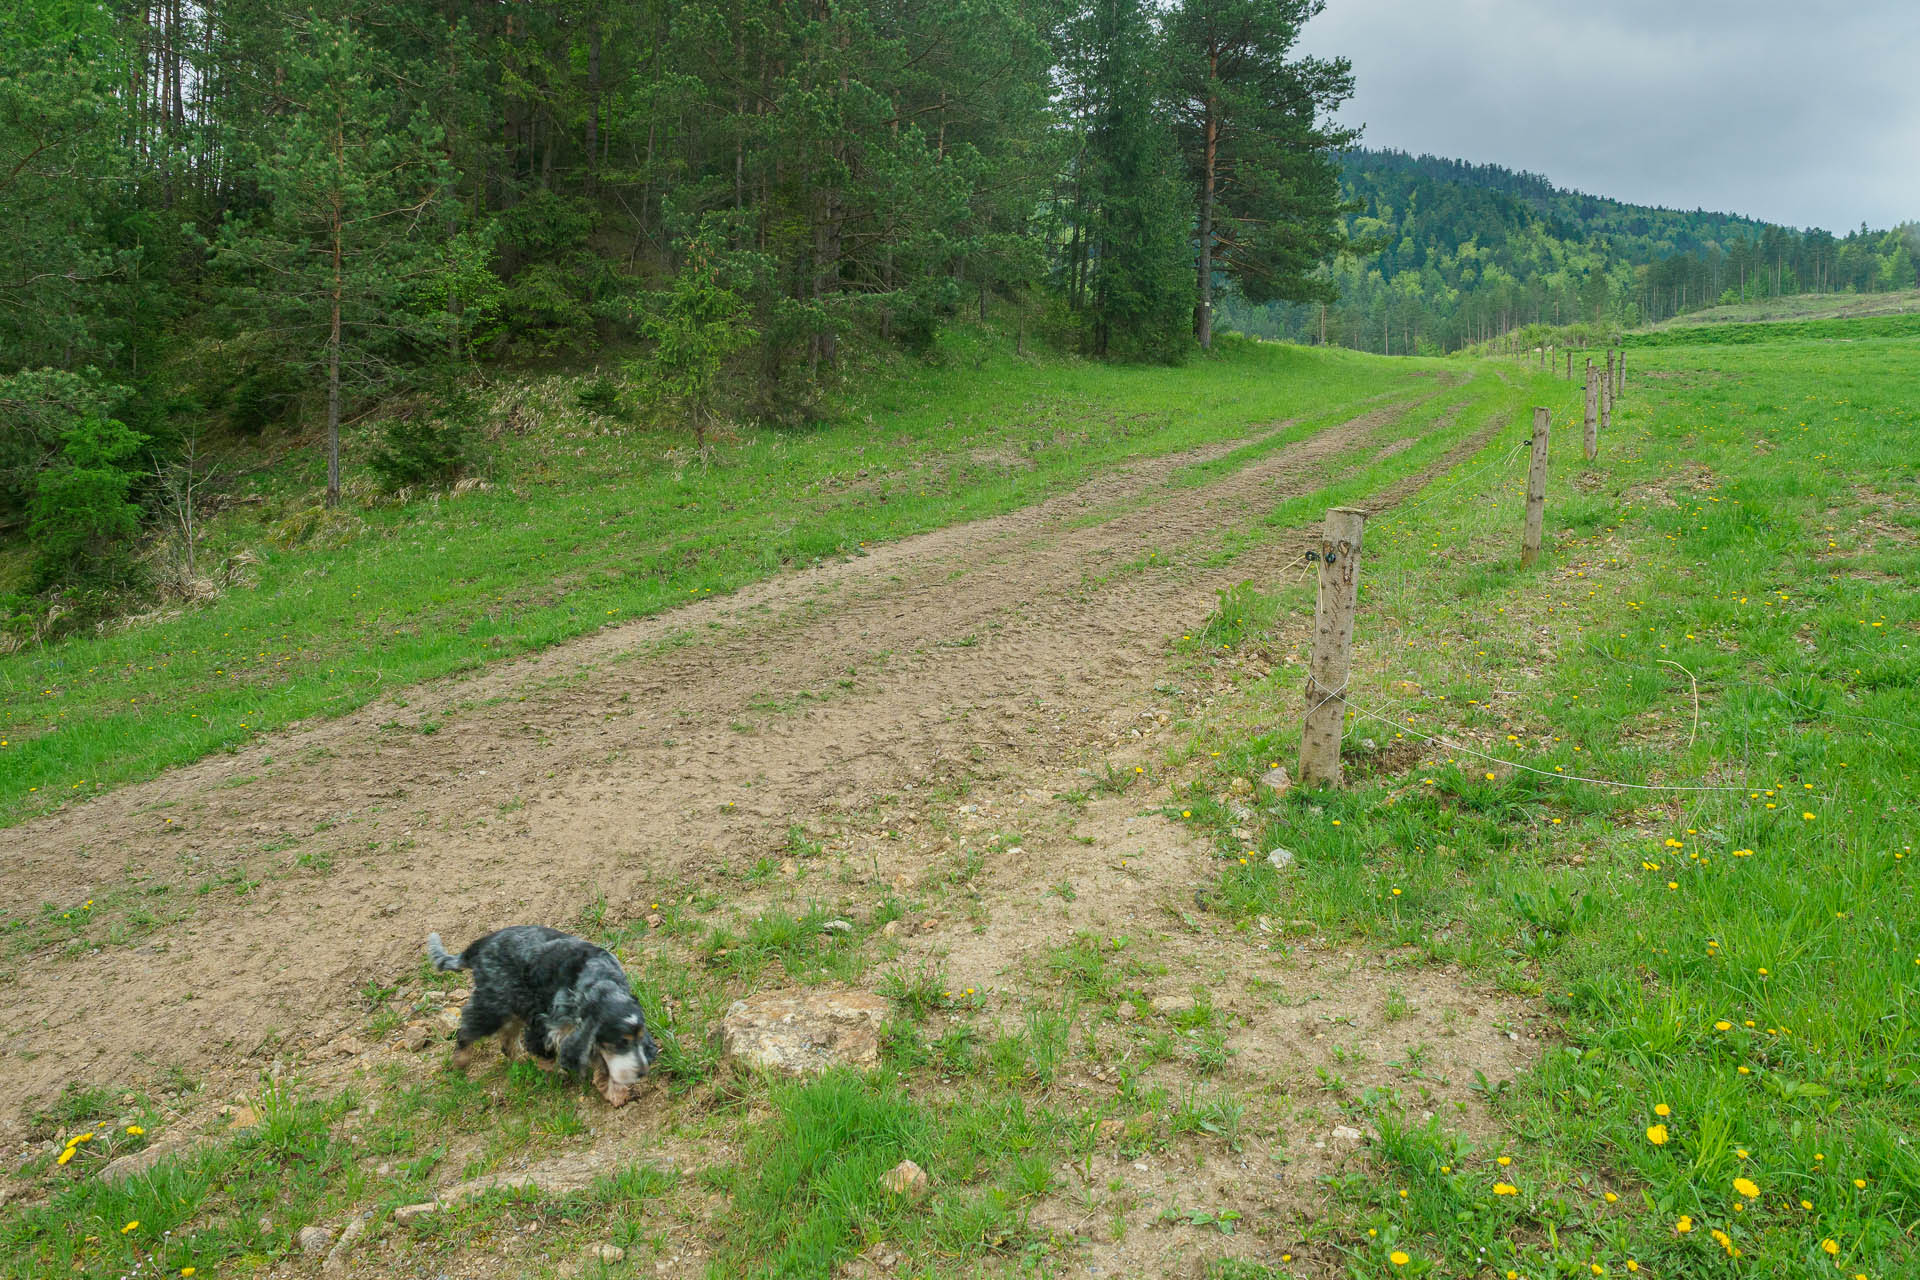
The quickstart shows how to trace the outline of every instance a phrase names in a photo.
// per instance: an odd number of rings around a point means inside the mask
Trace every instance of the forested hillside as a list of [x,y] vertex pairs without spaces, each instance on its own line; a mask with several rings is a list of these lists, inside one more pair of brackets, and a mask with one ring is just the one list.
[[[1342,242],[1336,154],[1353,136],[1326,123],[1352,86],[1345,62],[1295,56],[1294,38],[1320,1],[1188,0],[844,0],[543,0],[539,2],[168,0],[138,5],[33,0],[0,25],[0,197],[10,212],[11,253],[0,279],[0,532],[30,541],[30,557],[0,556],[0,589],[17,617],[49,592],[135,591],[193,574],[193,502],[232,443],[279,433],[327,454],[326,507],[340,502],[343,469],[371,467],[390,490],[445,484],[466,468],[473,387],[493,363],[550,359],[613,363],[596,403],[705,438],[716,421],[800,422],[837,375],[848,341],[923,350],[953,316],[998,310],[1027,339],[1110,359],[1176,360],[1206,341],[1216,281],[1260,301],[1331,297],[1324,266]],[[341,424],[385,422],[375,453],[340,459]],[[155,561],[154,530],[179,543]]]
[[1557,188],[1540,175],[1404,152],[1353,150],[1344,155],[1341,189],[1357,206],[1348,218],[1349,236],[1377,252],[1343,257],[1330,271],[1340,299],[1332,305],[1230,306],[1231,323],[1252,333],[1310,341],[1324,340],[1372,351],[1437,353],[1484,341],[1523,325],[1583,322],[1626,327],[1725,303],[1807,292],[1874,292],[1915,287],[1920,225],[1873,233],[1864,227],[1841,238],[1820,230],[1799,231],[1729,214],[1634,205]]

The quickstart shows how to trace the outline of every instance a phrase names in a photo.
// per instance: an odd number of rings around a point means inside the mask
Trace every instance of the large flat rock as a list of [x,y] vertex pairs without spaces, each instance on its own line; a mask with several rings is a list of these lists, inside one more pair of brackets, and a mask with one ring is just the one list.
[[886,1000],[871,993],[841,991],[767,992],[732,1003],[713,1034],[723,1057],[751,1067],[797,1076],[816,1074],[840,1065],[865,1070],[879,1062],[879,1033],[890,1009]]

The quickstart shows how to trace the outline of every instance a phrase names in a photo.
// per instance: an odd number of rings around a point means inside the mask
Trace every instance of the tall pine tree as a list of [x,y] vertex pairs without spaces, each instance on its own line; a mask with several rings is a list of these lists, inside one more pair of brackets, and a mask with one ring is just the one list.
[[1153,74],[1160,43],[1143,0],[1093,0],[1068,23],[1063,69],[1070,85],[1069,103],[1079,127],[1079,148],[1070,169],[1066,216],[1071,224],[1067,290],[1073,306],[1084,316],[1088,347],[1092,354],[1130,360],[1177,361],[1188,346],[1186,319],[1190,308],[1188,233],[1190,204],[1169,134],[1158,108],[1158,91]]
[[1314,271],[1348,246],[1342,231],[1337,150],[1356,142],[1359,132],[1331,125],[1329,115],[1353,93],[1350,65],[1343,59],[1289,58],[1303,24],[1324,8],[1324,0],[1183,0],[1167,19],[1166,40],[1170,98],[1185,171],[1195,193],[1193,331],[1203,348],[1211,343],[1214,276],[1223,272],[1250,302],[1329,300],[1334,296],[1325,278]]
[[388,384],[398,372],[443,352],[454,319],[444,305],[448,295],[424,288],[428,276],[447,265],[440,246],[446,230],[435,206],[448,196],[451,179],[439,130],[424,109],[410,108],[395,86],[395,69],[364,39],[350,13],[338,19],[312,17],[293,30],[284,52],[283,115],[250,157],[262,197],[258,209],[223,226],[219,252],[234,279],[231,295],[245,322],[271,329],[287,346],[290,360],[324,378],[326,397],[326,505],[337,506],[340,492],[339,435],[344,395]]

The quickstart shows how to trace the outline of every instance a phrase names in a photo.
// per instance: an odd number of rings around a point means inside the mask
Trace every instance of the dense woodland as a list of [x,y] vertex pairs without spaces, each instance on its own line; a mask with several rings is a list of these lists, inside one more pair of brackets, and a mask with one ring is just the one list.
[[1322,0],[693,0],[322,0],[142,0],[142,4],[26,0],[0,28],[0,189],[13,235],[0,286],[0,530],[31,539],[34,570],[12,596],[138,580],[155,530],[186,523],[208,448],[271,430],[310,436],[330,456],[325,503],[340,501],[339,428],[373,412],[392,422],[370,463],[397,485],[458,472],[462,407],[491,364],[537,360],[622,361],[631,373],[600,387],[608,408],[656,414],[701,436],[715,419],[803,422],[854,341],[923,350],[954,316],[997,310],[1030,339],[1113,359],[1174,360],[1208,342],[1214,290],[1260,301],[1332,298],[1326,265],[1344,241],[1337,155],[1354,137],[1327,122],[1352,89],[1347,64],[1295,55],[1295,35]]
[[1559,189],[1539,175],[1427,156],[1358,149],[1343,156],[1341,190],[1357,206],[1347,219],[1350,237],[1379,245],[1377,254],[1344,256],[1331,270],[1338,302],[1226,308],[1232,324],[1258,335],[1327,342],[1378,352],[1437,354],[1480,343],[1525,325],[1587,323],[1606,328],[1629,327],[1712,306],[1806,292],[1870,292],[1914,288],[1920,252],[1920,223],[1877,233],[1863,227],[1841,238],[1820,230],[1799,231],[1731,215],[1640,206]]

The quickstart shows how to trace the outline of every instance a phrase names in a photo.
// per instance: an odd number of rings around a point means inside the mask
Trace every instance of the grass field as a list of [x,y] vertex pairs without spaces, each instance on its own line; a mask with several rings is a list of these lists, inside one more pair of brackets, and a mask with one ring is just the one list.
[[[1219,900],[1244,919],[1296,917],[1425,963],[1453,962],[1547,1003],[1563,1030],[1532,1076],[1494,1094],[1510,1136],[1492,1149],[1466,1150],[1441,1120],[1421,1124],[1403,1098],[1366,1107],[1381,1136],[1377,1174],[1340,1185],[1344,1236],[1358,1274],[1469,1274],[1461,1259],[1480,1256],[1495,1273],[1707,1275],[1903,1276],[1920,1266],[1911,1231],[1920,1214],[1920,1037],[1920,914],[1911,880],[1920,811],[1920,603],[1910,586],[1920,569],[1920,372],[1914,340],[1877,338],[1872,324],[1842,354],[1786,324],[1765,347],[1669,346],[1640,355],[1631,393],[1595,468],[1559,455],[1548,507],[1556,548],[1539,573],[1522,573],[1476,517],[1489,496],[1516,505],[1513,482],[1434,504],[1413,522],[1370,531],[1360,638],[1367,672],[1349,737],[1357,785],[1273,813],[1261,841],[1294,850],[1300,871],[1287,879],[1223,840]],[[1294,749],[1287,731],[1245,741],[1233,725],[1208,725],[1196,744],[1218,752],[1219,775],[1255,773]],[[1227,826],[1209,777],[1180,799],[1195,824]],[[1269,616],[1308,607],[1302,593],[1237,602]]]
[[[1190,1242],[1158,1272],[1213,1280],[1508,1276],[1871,1277],[1920,1274],[1920,340],[1845,321],[1773,326],[1768,340],[1636,348],[1626,394],[1594,465],[1578,449],[1577,389],[1488,361],[1437,387],[1426,375],[1443,366],[1282,349],[1241,349],[1173,372],[1033,367],[993,358],[895,387],[807,439],[744,441],[705,477],[658,459],[661,441],[582,437],[600,486],[584,502],[522,480],[436,512],[376,510],[345,555],[276,555],[256,591],[236,591],[209,614],[10,662],[59,692],[11,695],[39,736],[10,761],[14,817],[32,811],[34,779],[86,764],[86,789],[148,772],[283,720],[965,514],[1023,504],[1134,451],[1230,439],[1248,424],[1296,417],[1292,440],[1376,397],[1438,393],[1401,420],[1407,447],[1365,455],[1311,497],[1282,497],[1184,550],[1192,564],[1252,564],[1333,503],[1366,500],[1421,473],[1488,423],[1508,422],[1475,452],[1369,523],[1346,750],[1348,787],[1269,797],[1258,781],[1295,760],[1301,672],[1291,657],[1311,615],[1311,587],[1291,575],[1241,583],[1200,626],[1165,628],[1164,736],[1091,761],[1053,803],[1070,815],[1115,805],[1163,817],[1202,851],[1204,884],[1080,863],[1076,834],[1028,872],[1010,847],[1039,840],[1038,816],[983,843],[930,838],[934,862],[913,885],[867,879],[797,815],[788,853],[819,876],[784,886],[773,859],[655,902],[653,921],[610,918],[600,903],[573,924],[627,955],[659,1025],[672,1025],[651,1145],[566,1192],[492,1192],[400,1231],[393,1211],[471,1177],[577,1152],[603,1139],[578,1092],[522,1064],[469,1079],[390,1064],[346,1090],[306,1083],[299,1074],[261,1088],[248,1125],[112,1188],[92,1175],[115,1155],[164,1138],[192,1082],[159,1093],[77,1089],[40,1116],[12,1206],[0,1211],[0,1275],[257,1275],[291,1254],[294,1232],[366,1213],[373,1275],[425,1274],[498,1256],[535,1275],[650,1275],[695,1235],[709,1276],[1085,1274],[1091,1237],[1116,1251],[1145,1235]],[[1472,1079],[1441,1079],[1447,1044],[1418,1040],[1390,1063],[1341,1046],[1310,1077],[1262,1076],[1241,1066],[1264,1025],[1323,1008],[1293,1006],[1290,963],[1386,974],[1375,1005],[1385,1025],[1412,1025],[1407,990],[1456,986],[1526,1041],[1529,1066]],[[880,1069],[801,1083],[739,1078],[720,1067],[705,1035],[730,1000],[769,985],[860,984],[892,1003]],[[1034,903],[1090,896],[1102,873],[1139,918],[1125,933],[1063,930],[993,989],[896,926],[944,914],[955,922],[954,950]],[[732,506],[681,578],[666,560],[653,573],[611,571],[634,555],[590,542],[611,512],[650,512],[653,528],[694,539],[687,501]],[[1302,1224],[1241,1211],[1236,1181],[1271,1183],[1332,1123],[1368,1136],[1353,1161],[1299,1192],[1314,1206]],[[1524,461],[1515,415],[1530,402],[1553,409],[1556,428],[1542,563],[1516,568]],[[237,664],[268,619],[314,654],[345,655],[399,629],[377,675],[332,682],[310,662]],[[457,981],[450,975],[398,974],[363,993],[368,1038],[390,1032]],[[87,740],[96,756],[64,756],[34,695],[108,724]],[[1283,444],[1268,439],[1184,469],[1175,483],[1194,488],[1251,465]],[[937,1189],[917,1204],[881,1191],[878,1176],[903,1156],[919,1161]],[[173,726],[181,709],[222,705],[226,719],[199,737]],[[1219,1197],[1140,1209],[1174,1194],[1130,1169]],[[529,584],[538,573],[577,573],[564,600]],[[417,579],[443,561],[473,580],[437,589]],[[942,812],[989,789],[933,783]],[[635,449],[656,451],[640,480],[620,470]],[[123,767],[113,760],[115,734],[143,753]],[[779,508],[749,500],[755,485],[776,486]]]
[[1920,312],[1920,290],[1908,289],[1897,291],[1865,295],[1846,293],[1786,295],[1780,297],[1726,305],[1687,313],[1654,327],[1659,330],[1728,323],[1752,323],[1794,320],[1854,318]]

